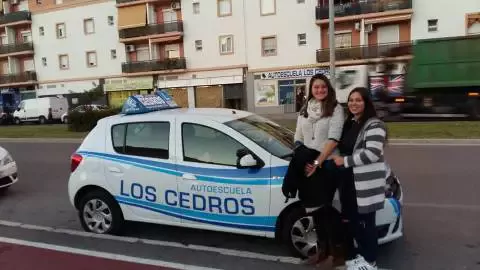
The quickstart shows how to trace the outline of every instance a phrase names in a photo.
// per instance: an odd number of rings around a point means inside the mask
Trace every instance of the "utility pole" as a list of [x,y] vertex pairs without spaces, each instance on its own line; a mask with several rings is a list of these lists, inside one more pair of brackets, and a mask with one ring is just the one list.
[[334,0],[329,0],[329,45],[330,51],[329,49],[330,55],[330,80],[333,88],[335,89],[336,84],[335,69],[335,34],[334,19],[335,13],[334,4]]

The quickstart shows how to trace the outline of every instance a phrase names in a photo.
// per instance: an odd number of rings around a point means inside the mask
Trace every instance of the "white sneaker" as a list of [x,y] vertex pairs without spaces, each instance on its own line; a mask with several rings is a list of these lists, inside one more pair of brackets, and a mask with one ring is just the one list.
[[345,264],[346,270],[357,270],[356,265],[362,263],[366,263],[365,259],[360,255],[357,255],[356,258],[349,260],[345,261]]
[[359,261],[354,265],[353,269],[358,270],[378,270],[378,267],[369,263],[364,260],[363,261]]

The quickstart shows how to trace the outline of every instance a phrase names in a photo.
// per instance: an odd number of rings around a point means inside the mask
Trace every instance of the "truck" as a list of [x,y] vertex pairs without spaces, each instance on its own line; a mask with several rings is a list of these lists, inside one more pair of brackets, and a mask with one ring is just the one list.
[[404,118],[418,117],[423,118],[468,118],[474,120],[480,119],[480,35],[451,37],[419,40],[414,42],[412,50],[413,57],[408,64],[402,95],[391,98],[391,103],[398,105],[400,114]]

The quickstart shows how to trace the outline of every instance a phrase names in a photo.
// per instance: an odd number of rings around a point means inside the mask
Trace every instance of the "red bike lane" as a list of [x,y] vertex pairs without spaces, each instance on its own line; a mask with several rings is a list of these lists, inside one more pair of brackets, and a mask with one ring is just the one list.
[[175,268],[169,268],[158,266],[143,264],[138,263],[86,255],[43,248],[0,242],[0,270],[62,270],[66,269],[73,270],[107,270],[111,269],[120,270],[165,270],[169,269],[173,270]]

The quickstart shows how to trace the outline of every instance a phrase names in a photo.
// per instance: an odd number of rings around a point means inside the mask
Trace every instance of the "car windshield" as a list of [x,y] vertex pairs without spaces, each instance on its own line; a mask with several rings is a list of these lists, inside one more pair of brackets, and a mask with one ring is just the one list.
[[294,133],[288,129],[281,126],[267,119],[257,115],[253,115],[231,121],[224,123],[228,126],[239,132],[272,154],[280,158],[285,159],[290,158],[293,152],[294,146]]

